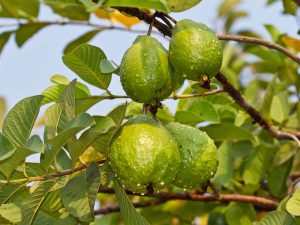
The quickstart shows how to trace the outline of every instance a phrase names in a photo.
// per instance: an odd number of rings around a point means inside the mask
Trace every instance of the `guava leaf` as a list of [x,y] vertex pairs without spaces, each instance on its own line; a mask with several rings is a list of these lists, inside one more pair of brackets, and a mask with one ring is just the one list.
[[290,225],[294,225],[294,220],[293,216],[292,216],[287,213],[283,211],[273,211],[268,213],[264,216],[262,220],[258,222],[254,222],[253,225]]
[[123,216],[124,221],[125,225],[150,225],[137,211],[132,204],[128,198],[124,190],[120,184],[119,183],[117,179],[114,179],[114,187],[117,199],[118,199],[118,201],[121,213]]
[[74,50],[63,57],[63,62],[74,72],[82,79],[88,83],[97,87],[101,89],[107,89],[108,86],[111,80],[111,74],[105,74],[101,72],[100,67],[101,60],[106,59],[105,53],[99,48],[88,44],[83,44],[78,47]]
[[53,181],[49,181],[41,182],[38,186],[30,195],[30,196],[26,201],[22,203],[22,219],[20,225],[31,225],[33,222],[33,220],[37,213],[44,200],[45,200],[52,187],[55,185],[56,181],[55,180]]
[[24,146],[28,141],[35,121],[38,115],[40,107],[42,102],[43,96],[39,95],[38,96],[28,97],[24,99],[15,105],[9,112],[4,120],[3,127],[2,131],[4,136],[9,139],[10,142],[15,146]]
[[84,222],[92,222],[94,219],[94,206],[96,198],[100,185],[100,174],[98,166],[94,163],[86,169],[88,170],[81,173],[77,176],[71,179],[64,188],[62,192],[62,198],[63,204],[70,213],[71,214],[76,217],[80,220]]
[[292,196],[287,202],[286,206],[286,210],[291,214],[295,216],[300,216],[300,188],[298,187],[295,192],[294,192]]

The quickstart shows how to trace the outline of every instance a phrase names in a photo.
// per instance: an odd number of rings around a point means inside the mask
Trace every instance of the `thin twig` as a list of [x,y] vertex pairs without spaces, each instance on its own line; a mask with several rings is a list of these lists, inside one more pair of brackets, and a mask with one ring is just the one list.
[[[132,203],[135,208],[142,208],[152,206],[156,206],[164,203],[168,200],[164,199],[154,199],[156,200],[142,202],[136,203]],[[111,207],[113,206],[108,206],[94,211],[94,214],[97,215],[103,215],[111,213],[120,211],[120,208],[117,206]]]
[[[144,196],[157,198],[169,201],[170,200],[180,200],[197,201],[210,202],[217,201],[225,203],[234,202],[250,203],[255,205],[261,208],[269,210],[274,210],[276,209],[278,205],[278,201],[275,199],[270,198],[266,197],[261,197],[249,195],[231,194],[221,194],[218,196],[211,194],[207,193],[203,194],[195,193],[181,192],[177,193],[173,192],[161,192],[159,193],[147,194]],[[115,194],[114,189],[110,188],[106,188],[102,187],[99,191],[101,193],[113,194],[114,192]],[[134,193],[130,191],[126,191],[127,194],[132,195],[140,196],[140,194]]]
[[300,148],[300,136],[297,136],[294,134],[277,130],[273,127],[271,125],[267,120],[262,117],[260,113],[245,100],[242,96],[240,92],[236,89],[234,87],[221,72],[216,75],[216,79],[223,85],[224,91],[228,93],[238,105],[239,105],[251,116],[253,120],[257,123],[264,129],[272,136],[275,138],[280,139],[290,139],[295,140],[295,141],[298,145]]
[[252,43],[261,45],[269,48],[274,49],[284,54],[289,57],[293,60],[299,64],[300,64],[300,57],[291,53],[289,50],[279,45],[272,42],[268,41],[258,38],[242,36],[234,35],[230,35],[225,34],[221,35],[217,35],[220,40],[233,41],[248,43]]
[[[82,171],[86,169],[90,166],[90,164],[86,164],[71,170],[70,170],[58,173],[45,175],[43,176],[28,177],[19,179],[7,180],[0,180],[0,184],[4,184],[19,183],[29,182],[36,181],[41,181],[53,179],[60,177],[61,177],[74,174],[74,173]],[[101,160],[94,163],[100,165],[104,163],[105,161],[106,160]]]

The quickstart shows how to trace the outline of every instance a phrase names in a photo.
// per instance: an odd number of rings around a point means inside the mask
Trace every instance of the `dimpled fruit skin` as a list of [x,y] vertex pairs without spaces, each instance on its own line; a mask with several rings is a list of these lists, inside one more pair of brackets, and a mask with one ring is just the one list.
[[201,2],[203,0],[167,0],[171,7],[171,10],[174,12],[179,12],[187,10],[191,8]]
[[151,103],[156,100],[162,100],[169,96],[173,90],[175,81],[173,70],[169,62],[167,50],[155,39],[147,35],[142,35],[137,37],[133,44],[126,52],[123,57],[120,67],[120,71],[121,83],[127,95],[135,101],[142,103]]
[[165,126],[174,137],[179,145],[180,149],[181,159],[181,165],[177,176],[174,183],[177,187],[186,188],[198,188],[211,178],[212,178],[216,171],[218,164],[217,154],[217,150],[213,140],[204,132],[200,131],[200,130],[190,126],[177,123],[178,122],[171,122]]
[[204,74],[211,78],[217,74],[221,68],[223,56],[221,43],[213,31],[205,25],[200,23],[197,23],[191,20],[186,19],[179,22],[175,25],[173,35],[170,42],[169,51],[169,55],[170,61],[173,66],[178,74],[181,74],[190,80],[199,81]]
[[147,193],[147,186],[151,183],[154,190],[158,190],[173,182],[177,174],[180,163],[180,155],[177,143],[171,134],[161,124],[150,117],[145,115],[141,115],[131,119],[124,125],[120,134],[113,143],[111,148],[109,157],[111,166],[120,182],[129,190],[139,193]]

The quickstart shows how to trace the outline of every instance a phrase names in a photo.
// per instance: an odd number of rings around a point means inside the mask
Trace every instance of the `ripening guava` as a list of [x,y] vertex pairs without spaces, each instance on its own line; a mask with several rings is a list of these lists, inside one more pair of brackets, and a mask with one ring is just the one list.
[[199,188],[214,175],[217,169],[218,164],[217,149],[215,145],[213,140],[205,133],[196,128],[186,125],[181,124],[176,122],[172,122],[166,125],[166,127],[173,136],[179,145],[179,149],[181,157],[181,163],[178,174],[174,182],[177,187],[186,188]]
[[179,12],[187,10],[193,7],[201,2],[203,0],[167,0],[171,7],[171,11],[174,12]]
[[127,95],[136,102],[145,103],[152,103],[158,100],[163,100],[171,94],[174,88],[175,81],[173,70],[169,62],[167,50],[162,45],[162,44],[155,39],[147,35],[142,35],[137,37],[133,44],[126,52],[123,57],[120,67],[120,71],[121,83]]
[[180,155],[177,142],[164,126],[149,116],[145,115],[139,115],[127,121],[123,127],[119,135],[113,143],[109,155],[110,163],[119,180],[126,189],[139,193],[146,193],[148,192],[147,188],[151,185],[154,190],[158,190],[172,183],[178,172],[178,168],[180,164]]
[[173,35],[170,42],[169,51],[169,55],[170,61],[172,65],[175,69],[178,74],[180,74],[190,80],[199,81],[205,74],[210,78],[214,77],[219,71],[222,65],[223,54],[222,49],[222,45],[215,33],[209,28],[205,25],[201,23],[198,23],[188,19],[186,19],[177,23],[174,28]]

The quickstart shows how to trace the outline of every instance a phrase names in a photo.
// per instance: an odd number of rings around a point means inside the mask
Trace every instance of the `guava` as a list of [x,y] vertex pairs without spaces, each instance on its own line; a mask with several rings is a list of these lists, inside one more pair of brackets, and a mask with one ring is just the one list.
[[124,188],[139,193],[147,193],[150,187],[154,192],[172,183],[177,175],[180,162],[180,155],[178,145],[173,137],[164,126],[149,116],[145,115],[138,115],[125,123],[118,137],[114,140],[109,153],[110,164],[117,177],[122,184]]
[[222,45],[215,33],[208,27],[204,24],[195,22],[186,18],[185,20],[179,21],[175,26],[173,31],[173,35],[170,41],[169,51],[169,55],[170,61],[172,65],[175,69],[178,74],[180,74],[190,80],[198,81],[201,80],[204,75],[208,76],[210,78],[214,77],[219,71],[222,65],[223,54],[222,49]]
[[169,4],[171,7],[171,11],[175,12],[179,12],[187,10],[193,7],[201,2],[203,0],[167,0]]
[[179,171],[174,183],[177,187],[190,189],[191,188],[199,188],[207,181],[214,176],[217,169],[218,164],[217,149],[215,145],[213,140],[204,132],[196,128],[186,125],[181,124],[176,122],[172,122],[166,125],[166,127],[173,136],[179,145],[179,149],[181,157],[181,163]]
[[162,44],[155,39],[147,35],[139,35],[136,39],[131,47],[126,52],[123,57],[120,67],[120,77],[122,86],[128,96],[136,102],[145,103],[152,103],[159,100],[163,100],[171,94],[174,89],[175,81],[173,70],[169,62],[167,50],[162,45]]

